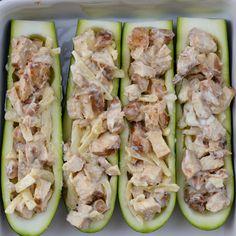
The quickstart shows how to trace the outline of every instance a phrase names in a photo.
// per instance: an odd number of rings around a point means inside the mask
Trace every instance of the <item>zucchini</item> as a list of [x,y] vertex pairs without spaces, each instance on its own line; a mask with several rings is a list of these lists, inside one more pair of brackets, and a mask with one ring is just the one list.
[[[171,215],[174,209],[176,200],[176,193],[170,193],[170,197],[169,202],[167,207],[162,209],[162,212],[149,221],[144,221],[142,225],[134,216],[129,209],[128,204],[125,193],[128,180],[127,175],[127,165],[126,167],[127,158],[126,154],[125,147],[128,141],[129,131],[130,131],[128,121],[125,121],[125,128],[121,136],[120,159],[119,163],[120,165],[121,174],[119,178],[119,185],[118,189],[119,201],[122,213],[123,216],[128,225],[136,231],[145,233],[154,231],[158,229],[164,225],[167,221]],[[120,91],[120,95],[121,101],[123,106],[127,105],[128,101],[124,93],[125,87],[130,84],[130,79],[128,75],[128,72],[130,64],[130,51],[128,45],[128,38],[132,31],[136,27],[155,27],[161,29],[166,29],[173,30],[172,21],[151,21],[153,22],[133,23],[125,23],[124,25],[122,43],[122,68],[125,74],[125,78],[121,80]],[[170,133],[167,137],[167,143],[172,153],[167,157],[167,163],[172,173],[172,182],[175,183],[175,130],[176,116],[175,105],[173,105],[169,125]],[[165,77],[165,85],[169,93],[175,93],[174,87],[172,83],[172,79],[174,74],[173,67],[173,59],[172,62],[172,67],[166,72]],[[168,45],[172,52],[172,59],[173,57],[173,44],[172,42]]]
[[[13,230],[19,234],[24,235],[38,235],[45,231],[50,224],[55,214],[59,203],[62,185],[62,137],[61,114],[61,80],[59,56],[55,56],[53,68],[53,78],[51,86],[53,88],[56,98],[51,106],[51,113],[55,115],[51,116],[53,121],[52,145],[54,145],[56,153],[56,159],[53,168],[55,179],[54,191],[52,196],[48,203],[47,209],[45,212],[36,214],[30,219],[25,219],[14,213],[6,215],[9,223]],[[10,39],[21,36],[44,39],[49,36],[52,40],[53,49],[58,47],[54,22],[27,21],[15,20],[11,20],[11,32]],[[11,150],[13,139],[12,133],[13,131],[13,121],[5,121],[2,150],[1,171],[2,196],[5,210],[10,202],[10,194],[7,175],[6,174],[6,156]],[[13,67],[11,64],[11,55],[12,49],[10,45],[8,65],[8,75],[7,88],[10,89],[13,85]],[[6,112],[12,108],[8,98],[6,101]]]
[[[111,32],[115,40],[118,53],[117,63],[117,67],[120,68],[120,54],[121,32],[122,24],[119,22],[104,21],[94,20],[80,20],[79,19],[76,34],[77,37],[89,29],[103,29]],[[92,233],[97,232],[103,229],[107,225],[109,221],[112,216],[114,210],[117,192],[117,184],[118,180],[117,176],[111,176],[110,180],[112,192],[111,199],[111,205],[109,210],[104,213],[104,217],[100,220],[94,221],[90,224],[88,228],[84,229],[80,229],[80,231],[88,233]],[[72,121],[69,116],[65,105],[63,121],[64,141],[65,143],[69,141],[71,137]],[[69,78],[67,83],[66,102],[70,97],[74,89],[74,84],[72,80],[72,74],[70,70],[69,74]],[[118,92],[119,84],[119,79],[115,78],[113,81],[113,88],[112,95],[113,97],[117,96]],[[113,165],[118,164],[118,151],[116,153],[109,157],[109,162]],[[63,192],[65,202],[66,204],[66,198],[67,192],[66,187]],[[71,66],[74,62],[73,56],[71,59]],[[68,211],[69,209],[67,205]]]
[[[201,229],[206,230],[213,230],[222,226],[225,222],[230,213],[234,197],[234,182],[232,161],[231,156],[225,158],[225,167],[229,174],[229,178],[226,184],[227,191],[230,201],[230,205],[226,208],[216,213],[207,212],[202,214],[197,212],[193,210],[185,203],[184,198],[184,176],[181,169],[181,165],[183,154],[184,147],[183,136],[180,129],[177,128],[177,141],[176,145],[177,155],[177,183],[180,187],[177,197],[180,208],[182,212],[188,221],[194,226]],[[177,23],[177,47],[176,49],[177,59],[180,54],[181,50],[187,45],[187,37],[190,30],[194,27],[201,29],[211,34],[217,39],[218,43],[219,51],[221,55],[221,61],[223,62],[222,75],[223,76],[225,85],[230,86],[229,61],[228,43],[227,34],[227,30],[226,21],[222,19],[207,19],[189,18],[185,18],[179,17]],[[229,150],[231,150],[231,139],[232,135],[231,120],[231,112],[229,107],[225,112],[226,116],[224,125],[227,131],[227,142]],[[182,106],[177,102],[177,122],[181,119],[182,113]],[[177,87],[177,93],[180,88],[180,84]]]

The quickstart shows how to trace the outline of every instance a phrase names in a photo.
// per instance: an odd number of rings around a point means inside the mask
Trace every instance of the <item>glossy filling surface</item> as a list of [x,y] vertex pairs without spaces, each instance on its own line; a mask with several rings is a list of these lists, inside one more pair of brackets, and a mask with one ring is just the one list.
[[52,128],[53,128],[51,111],[52,105],[55,99],[55,93],[51,85],[54,78],[53,64],[55,56],[61,52],[59,48],[52,48],[52,39],[38,36],[27,37],[23,36],[11,39],[11,51],[12,85],[7,92],[7,97],[10,103],[10,107],[5,114],[5,120],[12,122],[12,143],[11,150],[6,157],[6,172],[11,201],[8,205],[5,211],[8,214],[16,214],[26,219],[30,219],[36,214],[46,211],[49,202],[54,190],[54,175],[53,168],[56,156],[56,153],[52,144]]
[[188,206],[194,210],[201,213],[207,212],[219,212],[230,205],[230,200],[227,193],[226,184],[229,174],[225,167],[225,158],[231,158],[231,153],[229,150],[229,144],[227,140],[227,131],[224,125],[226,122],[226,111],[235,95],[235,90],[231,87],[225,85],[222,75],[222,68],[224,65],[221,59],[221,52],[216,39],[210,34],[198,28],[193,28],[189,31],[187,44],[180,54],[177,63],[177,73],[174,79],[174,83],[180,83],[180,90],[178,96],[178,100],[181,105],[183,110],[183,114],[177,126],[182,132],[184,139],[184,146],[185,150],[182,162],[182,170],[185,177],[184,195],[184,199]]
[[112,194],[111,178],[120,174],[119,168],[117,164],[112,164],[112,159],[117,158],[116,153],[120,146],[120,133],[123,127],[123,115],[119,98],[112,96],[113,86],[113,79],[123,77],[123,71],[118,68],[118,53],[116,43],[111,32],[101,29],[94,29],[90,28],[78,36],[73,39],[74,49],[72,53],[74,57],[74,61],[71,66],[73,89],[71,96],[67,99],[67,113],[72,122],[71,136],[68,141],[64,146],[64,163],[63,167],[66,192],[65,197],[67,206],[70,210],[67,219],[70,223],[80,229],[85,229],[89,228],[90,224],[104,218],[104,214],[110,209],[111,205]]
[[170,133],[169,125],[170,117],[169,111],[172,109],[172,105],[176,99],[176,96],[168,91],[165,84],[165,73],[172,67],[172,62],[171,51],[168,46],[174,36],[171,30],[146,27],[135,27],[129,36],[128,43],[130,54],[130,65],[128,73],[131,83],[124,90],[124,94],[128,101],[123,110],[126,118],[129,122],[129,129],[130,129],[128,141],[125,148],[127,160],[126,159],[128,181],[125,192],[128,202],[128,207],[139,222],[150,221],[165,208],[168,204],[170,196],[170,192],[176,192],[179,188],[172,180],[172,173],[165,159],[170,155],[171,151],[167,143],[167,137]]

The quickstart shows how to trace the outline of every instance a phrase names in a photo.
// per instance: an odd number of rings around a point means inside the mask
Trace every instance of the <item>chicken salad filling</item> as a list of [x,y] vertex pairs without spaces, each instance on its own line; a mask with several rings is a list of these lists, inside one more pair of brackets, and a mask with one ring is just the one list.
[[52,48],[52,39],[48,38],[28,37],[22,36],[11,39],[11,54],[12,80],[13,82],[11,88],[7,92],[7,96],[10,106],[5,115],[5,120],[12,123],[12,133],[11,150],[7,156],[6,173],[8,180],[8,185],[10,192],[10,201],[5,211],[8,214],[16,214],[26,219],[30,219],[36,214],[46,211],[49,202],[52,196],[54,189],[54,177],[53,167],[55,160],[55,153],[52,142],[52,128],[53,130],[51,108],[55,98],[53,89],[51,86],[53,79],[53,65],[55,55],[60,53],[60,48]]
[[123,113],[121,109],[121,104],[118,98],[112,96],[113,82],[115,78],[120,78],[124,76],[123,71],[118,68],[118,52],[116,42],[111,32],[101,29],[90,29],[73,39],[74,47],[73,55],[75,60],[71,67],[73,90],[67,101],[67,112],[69,117],[72,121],[72,125],[70,138],[64,146],[64,163],[63,167],[64,175],[64,182],[66,190],[65,197],[69,212],[67,219],[71,224],[80,229],[88,229],[91,223],[103,219],[106,212],[111,208],[112,200],[112,177],[120,175],[120,171],[118,165],[114,161],[116,157],[116,152],[120,146],[120,137],[119,135],[123,128]]
[[192,28],[188,35],[188,42],[186,46],[180,54],[177,64],[177,73],[174,79],[174,83],[180,83],[180,88],[178,96],[178,100],[181,105],[183,110],[183,114],[178,124],[178,128],[181,130],[184,140],[184,146],[185,150],[182,162],[182,170],[185,178],[184,197],[185,202],[194,210],[201,213],[206,212],[218,212],[229,206],[230,202],[227,194],[226,183],[229,176],[225,164],[225,158],[230,158],[231,154],[227,141],[227,130],[224,124],[226,121],[226,111],[235,95],[235,90],[231,87],[225,85],[222,70],[223,64],[221,60],[221,54],[219,45],[216,39],[210,34],[198,28]]
[[127,162],[127,177],[128,179],[126,192],[129,208],[132,213],[140,222],[152,220],[158,214],[167,206],[170,197],[170,193],[178,191],[179,187],[173,182],[173,174],[170,168],[167,160],[172,154],[167,142],[167,137],[170,133],[170,117],[176,98],[175,94],[168,91],[165,82],[165,74],[171,68],[172,64],[171,50],[168,46],[174,36],[172,30],[143,27],[135,27],[129,37],[128,42],[130,53],[130,65],[128,73],[130,78],[130,84],[125,88],[124,92],[128,102],[123,110],[126,118],[130,124],[130,130],[128,143],[126,144]]

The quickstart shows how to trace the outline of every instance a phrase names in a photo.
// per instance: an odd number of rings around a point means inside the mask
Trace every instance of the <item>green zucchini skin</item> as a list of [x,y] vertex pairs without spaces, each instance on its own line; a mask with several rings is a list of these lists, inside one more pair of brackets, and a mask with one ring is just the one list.
[[[49,226],[56,212],[58,204],[59,204],[62,186],[62,135],[61,112],[61,84],[60,63],[59,56],[56,55],[53,67],[54,71],[54,78],[52,84],[56,98],[52,106],[52,114],[56,114],[52,118],[53,124],[54,124],[52,136],[53,137],[52,141],[57,152],[57,159],[53,167],[55,178],[55,187],[54,192],[50,200],[46,211],[42,213],[34,215],[32,219],[28,220],[22,218],[15,214],[6,214],[8,222],[13,230],[20,235],[30,236],[42,234]],[[45,37],[49,37],[52,39],[54,48],[58,47],[56,36],[55,26],[53,22],[27,21],[15,20],[11,20],[11,39],[20,36],[28,36],[37,35]],[[12,138],[13,122],[5,121],[4,128],[2,151],[1,168],[1,176],[2,194],[4,209],[6,208],[10,201],[10,195],[7,186],[6,166],[5,162],[6,156],[10,150],[12,142]],[[8,74],[7,89],[11,88],[13,84],[12,76],[13,68],[11,65],[11,54],[12,50],[10,45],[9,53],[8,68]],[[9,110],[11,106],[8,98],[6,101],[6,110]]]
[[[176,193],[171,193],[169,203],[167,207],[156,217],[152,220],[142,224],[134,217],[130,211],[128,206],[127,201],[125,194],[127,182],[127,175],[126,158],[125,147],[128,141],[129,133],[129,125],[127,120],[125,123],[125,128],[121,136],[120,159],[119,163],[121,174],[119,178],[119,184],[118,191],[119,201],[123,217],[128,225],[135,231],[145,233],[152,232],[162,227],[167,221],[171,215],[174,209],[176,200]],[[131,23],[125,23],[124,25],[122,43],[122,68],[125,73],[125,78],[121,80],[120,89],[120,97],[123,107],[128,103],[127,99],[124,94],[124,88],[130,84],[130,80],[128,75],[128,71],[130,63],[130,54],[127,41],[130,34],[135,27],[154,27],[162,29],[167,29],[172,30],[173,26],[171,21],[151,21],[153,22]],[[175,104],[173,104],[173,108],[170,116],[170,120],[169,127],[171,131],[167,139],[168,145],[171,150],[171,154],[167,161],[169,167],[172,172],[172,180],[175,184],[175,137],[176,115],[176,111]],[[173,59],[172,61],[172,68],[166,73],[165,78],[165,84],[167,88],[168,92],[175,93],[175,89],[172,83],[172,79],[174,74],[173,65]],[[173,57],[173,45],[172,41],[169,45],[172,52],[172,59]]]
[[[103,29],[107,30],[111,32],[116,42],[118,54],[117,64],[119,68],[120,66],[121,36],[122,24],[119,22],[106,21],[90,20],[79,20],[77,28],[76,35],[77,36],[81,34],[85,31],[90,28],[95,29]],[[94,222],[90,224],[89,228],[85,229],[80,229],[80,231],[87,233],[94,233],[102,230],[109,222],[112,216],[115,207],[115,203],[117,194],[117,188],[118,176],[112,176],[110,181],[112,190],[111,205],[110,209],[104,214],[104,219]],[[66,107],[65,107],[63,120],[64,142],[67,142],[70,138],[71,134],[72,120],[69,118]],[[67,84],[66,101],[70,97],[74,88],[72,80],[72,74],[73,73],[69,72],[69,76]],[[119,83],[119,79],[113,79],[113,89],[112,94],[114,97],[118,95]],[[111,157],[109,157],[109,160],[113,165],[118,164],[118,152]],[[72,57],[70,65],[73,64],[74,60]],[[66,189],[64,189],[64,198],[66,195]]]
[[[212,213],[208,212],[204,214],[199,213],[195,211],[188,207],[184,200],[184,194],[183,190],[184,184],[184,177],[182,172],[181,165],[183,154],[183,137],[180,130],[177,126],[176,144],[177,158],[177,184],[181,187],[177,195],[178,203],[183,214],[190,223],[194,226],[200,229],[205,230],[213,230],[218,228],[222,226],[225,222],[230,213],[232,207],[234,196],[234,178],[232,160],[232,155],[225,158],[225,166],[229,173],[229,179],[226,184],[227,191],[229,195],[230,201],[230,206],[223,210],[217,213]],[[215,37],[218,41],[218,46],[220,50],[221,55],[221,59],[223,63],[222,73],[225,83],[228,87],[230,85],[229,66],[229,58],[228,47],[227,30],[226,21],[222,19],[210,19],[188,18],[183,18],[179,17],[177,23],[177,46],[176,50],[177,60],[181,51],[186,45],[188,32],[194,27],[199,28],[209,33]],[[232,135],[231,120],[231,112],[229,107],[225,112],[226,116],[226,121],[224,125],[227,131],[227,143],[229,147],[229,150],[231,150],[231,139]],[[181,105],[177,102],[177,122],[179,121],[182,115],[182,109]],[[177,89],[177,94],[180,87],[178,84]]]

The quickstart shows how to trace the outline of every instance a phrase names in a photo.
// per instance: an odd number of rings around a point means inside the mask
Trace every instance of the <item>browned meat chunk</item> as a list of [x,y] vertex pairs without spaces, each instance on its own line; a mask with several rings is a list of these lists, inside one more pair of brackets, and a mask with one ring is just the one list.
[[189,45],[195,48],[201,53],[205,53],[216,52],[217,48],[217,45],[212,35],[202,30],[197,28],[193,28],[190,32],[188,37],[189,37]]
[[108,109],[107,114],[107,124],[108,130],[112,133],[120,133],[123,127],[123,118],[124,114],[121,110],[121,104],[118,98],[115,98],[111,103]]
[[108,46],[112,44],[112,34],[110,32],[104,31],[99,31],[96,35],[96,39],[95,48],[99,50]]
[[107,132],[103,134],[98,138],[91,143],[90,150],[93,154],[100,156],[108,156],[115,152],[119,147],[120,145],[120,139],[119,135],[112,134],[108,132]]
[[149,30],[146,28],[141,27],[137,27],[133,29],[132,34],[129,38],[129,46],[132,48],[140,47],[147,48],[149,44]]
[[136,123],[133,127],[130,138],[131,146],[132,149],[138,152],[144,153],[148,153],[151,149],[151,145],[149,141],[145,135],[145,131],[143,129],[141,124],[140,123]]
[[141,103],[139,102],[130,102],[129,104],[125,106],[123,110],[126,118],[130,121],[136,121],[136,122],[140,121],[144,119],[144,114],[145,113],[141,112]]

